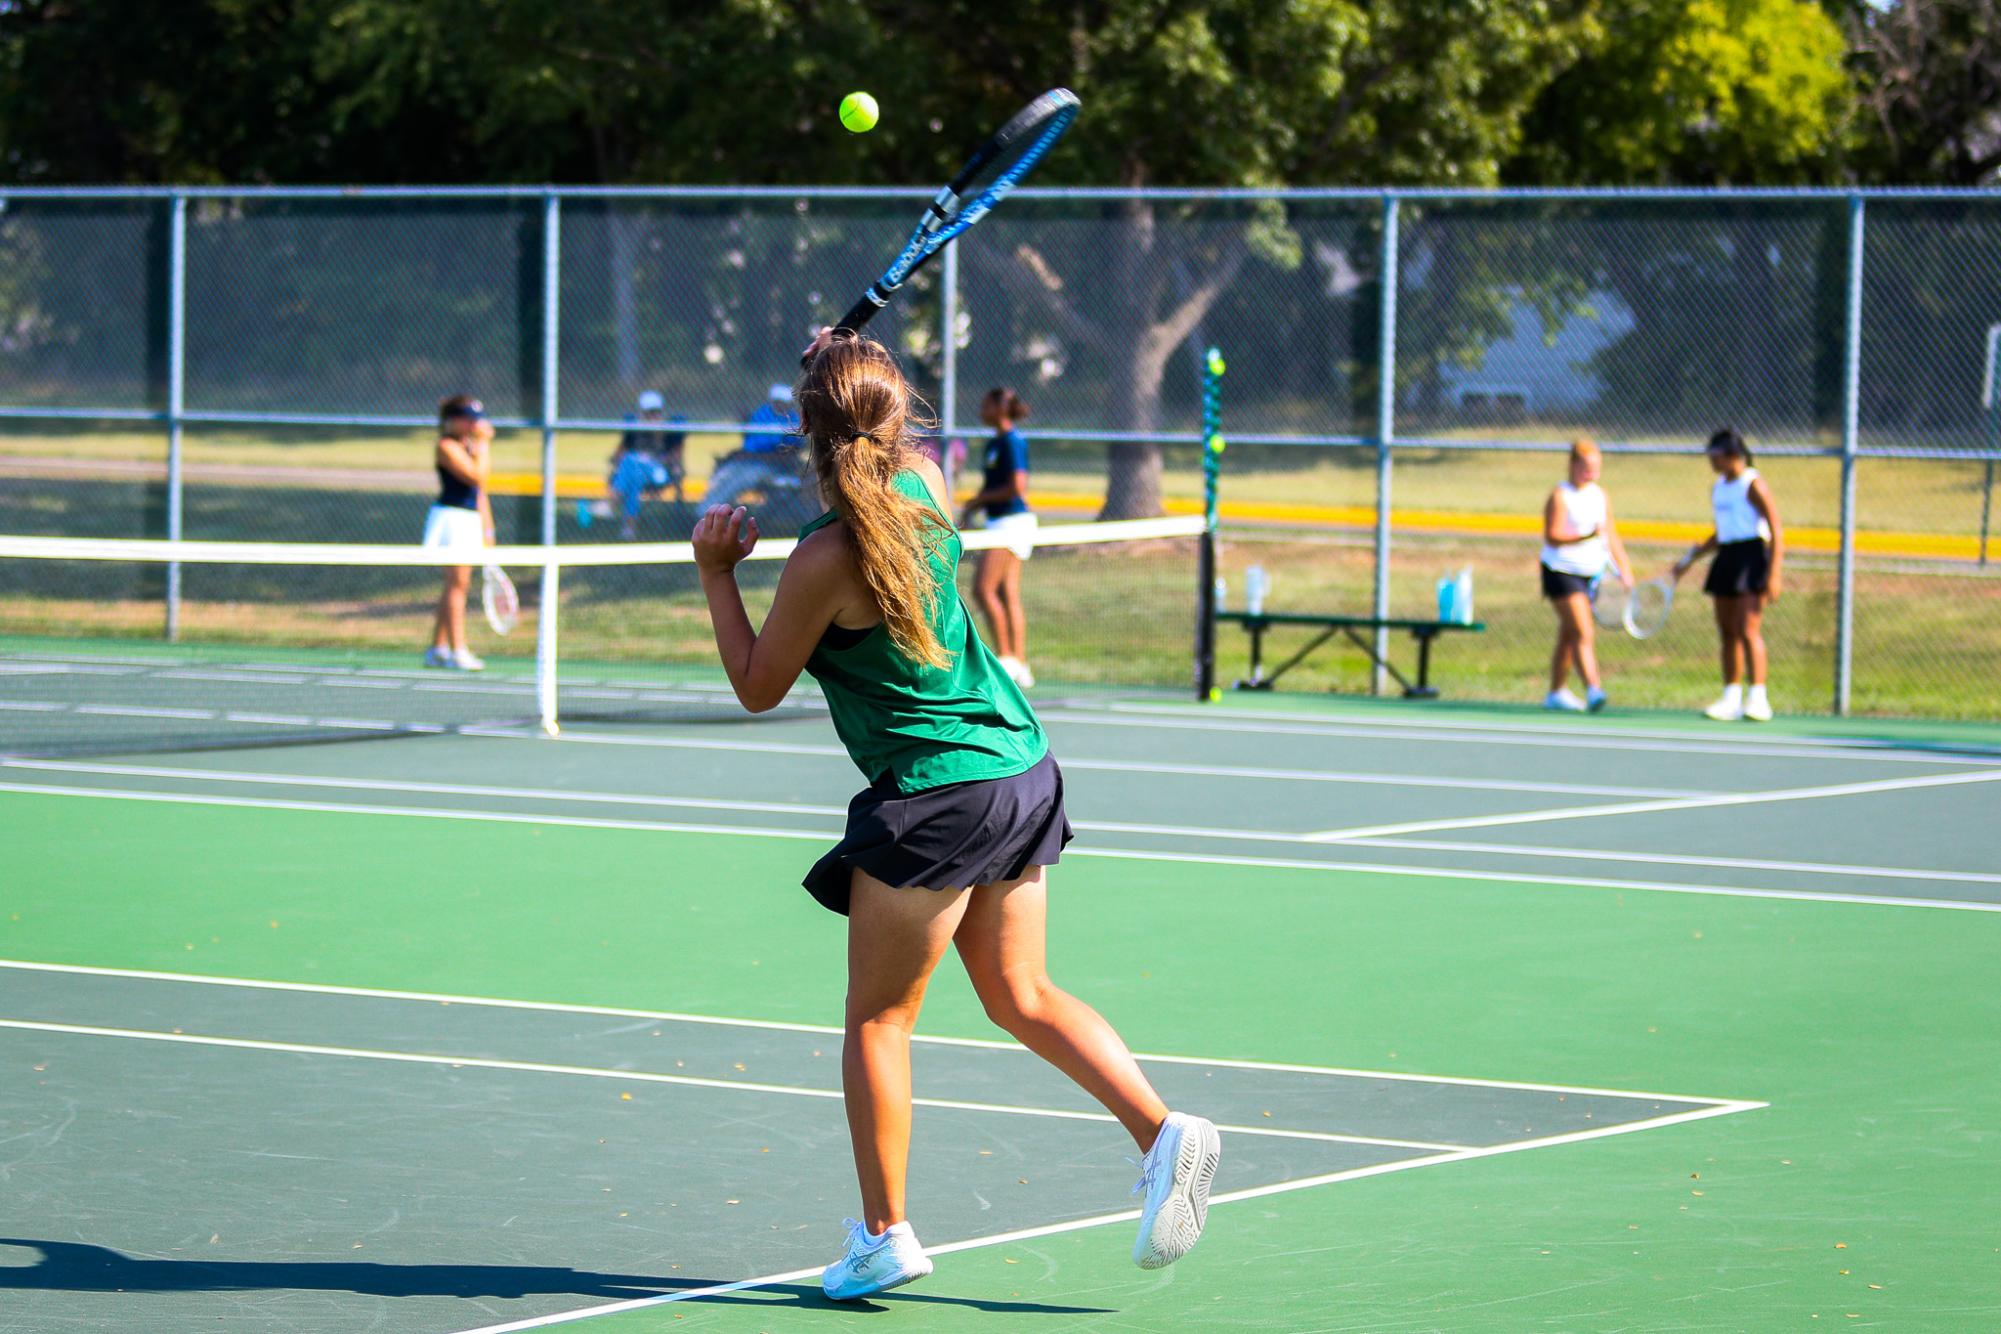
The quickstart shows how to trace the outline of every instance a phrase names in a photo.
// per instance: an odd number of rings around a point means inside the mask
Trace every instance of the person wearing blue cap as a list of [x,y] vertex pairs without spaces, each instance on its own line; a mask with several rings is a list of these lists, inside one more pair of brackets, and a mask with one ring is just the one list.
[[761,497],[770,513],[774,497],[798,497],[807,482],[798,445],[799,422],[790,385],[773,382],[765,399],[747,417],[739,450],[720,461],[711,476],[705,497],[710,503],[739,504],[755,496]]
[[[434,467],[439,479],[439,495],[428,511],[421,544],[429,548],[473,549],[494,543],[494,525],[487,492],[489,446],[495,432],[479,399],[460,393],[441,401],[439,433],[434,448]],[[465,607],[471,576],[471,564],[444,568],[443,585],[435,611],[433,641],[423,658],[424,666],[466,671],[480,671],[486,664],[469,650],[466,639]]]
[[606,512],[615,505],[621,517],[621,537],[634,540],[643,499],[671,487],[677,504],[684,502],[685,454],[686,432],[668,427],[686,420],[677,416],[671,424],[665,419],[663,395],[649,389],[638,396],[636,418],[630,418],[611,460],[607,482]]

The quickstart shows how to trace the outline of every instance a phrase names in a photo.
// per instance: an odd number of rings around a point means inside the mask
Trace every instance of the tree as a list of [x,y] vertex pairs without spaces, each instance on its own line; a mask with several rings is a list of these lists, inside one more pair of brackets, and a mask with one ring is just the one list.
[[[1060,79],[1077,90],[1086,103],[1085,118],[1051,165],[1051,177],[1128,186],[1435,182],[1491,185],[1517,143],[1520,117],[1551,74],[1573,58],[1589,8],[1586,3],[1470,4],[1439,0],[1367,5],[1342,0],[1239,0],[1200,7],[1129,0],[1121,4],[1019,4],[1004,48],[998,35],[936,52],[941,81],[999,79],[988,115]],[[965,261],[981,279],[1009,292],[1019,313],[1100,360],[1108,373],[1105,418],[1113,428],[1142,434],[1158,428],[1162,381],[1169,361],[1248,265],[1296,267],[1302,250],[1281,209],[1127,199],[1110,206],[1113,241],[1087,252],[1066,254],[1010,238],[968,245]],[[1162,455],[1157,444],[1114,444],[1103,515],[1117,518],[1159,512]],[[982,6],[943,4],[941,32],[979,32]]]
[[1885,6],[1855,0],[1848,6],[1846,28],[1862,106],[1861,140],[1853,157],[1858,177],[1874,184],[1991,185],[2001,169],[2001,11],[1989,0],[1905,0]]
[[1504,172],[1510,184],[1642,185],[1804,184],[1831,178],[1843,142],[1850,98],[1841,28],[1820,8],[1807,0],[1608,0],[1583,56],[1549,83],[1524,121],[1524,146]]

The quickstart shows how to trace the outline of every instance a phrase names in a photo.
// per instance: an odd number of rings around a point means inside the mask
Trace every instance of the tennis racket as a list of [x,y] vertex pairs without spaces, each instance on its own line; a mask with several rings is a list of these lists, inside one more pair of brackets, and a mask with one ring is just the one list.
[[1675,581],[1668,575],[1636,584],[1626,598],[1621,617],[1622,626],[1632,638],[1644,640],[1660,632],[1669,620],[1675,596]]
[[1609,567],[1591,580],[1590,597],[1594,619],[1600,627],[1612,630],[1624,628],[1626,614],[1631,602],[1632,593],[1619,578],[1616,568]]
[[481,586],[481,599],[486,619],[495,633],[505,636],[515,628],[519,618],[520,604],[517,590],[509,577],[499,566],[490,564],[483,568]]
[[835,327],[857,332],[884,307],[906,280],[946,245],[981,219],[991,208],[1034,169],[1066,131],[1082,106],[1078,98],[1067,89],[1058,88],[1042,94],[1007,122],[972,154],[956,176],[938,193],[891,264]]

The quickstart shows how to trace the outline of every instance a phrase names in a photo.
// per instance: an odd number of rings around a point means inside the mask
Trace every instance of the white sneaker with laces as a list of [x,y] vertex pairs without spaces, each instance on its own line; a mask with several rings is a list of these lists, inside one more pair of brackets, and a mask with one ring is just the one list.
[[1215,1126],[1208,1120],[1182,1113],[1168,1113],[1153,1146],[1140,1161],[1141,1175],[1132,1193],[1145,1197],[1133,1254],[1134,1263],[1145,1269],[1161,1269],[1182,1257],[1197,1243],[1205,1225],[1208,1196],[1220,1158],[1220,1139]]
[[1770,722],[1773,718],[1773,711],[1768,699],[1763,694],[1754,694],[1746,699],[1741,716],[1745,719],[1757,722]]
[[452,664],[452,655],[449,649],[433,646],[425,651],[423,658],[423,665],[427,668],[450,668]]
[[864,1223],[851,1218],[845,1221],[848,1232],[846,1249],[841,1259],[823,1269],[822,1290],[832,1300],[854,1300],[904,1285],[931,1274],[933,1267],[907,1221],[894,1224],[880,1236],[872,1239]]
[[1549,693],[1544,700],[1543,707],[1548,710],[1576,712],[1586,711],[1586,704],[1566,687]]
[[1015,660],[1015,667],[1014,678],[1018,686],[1025,690],[1034,688],[1036,684],[1036,679],[1028,664],[1023,660]]
[[461,650],[451,655],[449,666],[456,670],[473,672],[484,670],[486,665],[483,659],[479,658],[469,650]]
[[1711,720],[1729,722],[1742,720],[1745,715],[1744,706],[1740,698],[1732,698],[1727,696],[1717,700],[1704,710],[1704,715]]

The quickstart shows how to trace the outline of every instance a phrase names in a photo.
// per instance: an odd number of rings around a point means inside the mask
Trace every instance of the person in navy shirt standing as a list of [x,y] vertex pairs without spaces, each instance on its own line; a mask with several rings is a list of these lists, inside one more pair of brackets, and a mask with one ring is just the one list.
[[1001,666],[1020,688],[1030,688],[1036,682],[1027,662],[1025,614],[1020,592],[1023,563],[1033,554],[1037,518],[1028,505],[1029,452],[1027,442],[1017,426],[1029,413],[1028,405],[1010,388],[996,386],[982,399],[980,418],[996,432],[986,446],[981,490],[965,505],[961,526],[966,526],[976,512],[984,512],[987,528],[1003,532],[1005,545],[981,551],[973,590]]
[[[439,493],[426,516],[422,546],[466,550],[494,543],[494,525],[486,488],[490,444],[495,433],[479,399],[460,393],[441,402],[439,432],[434,448],[434,467],[439,480]],[[485,663],[468,648],[465,625],[465,605],[471,577],[471,565],[446,567],[434,618],[432,643],[423,657],[424,666],[466,671],[480,671]]]

